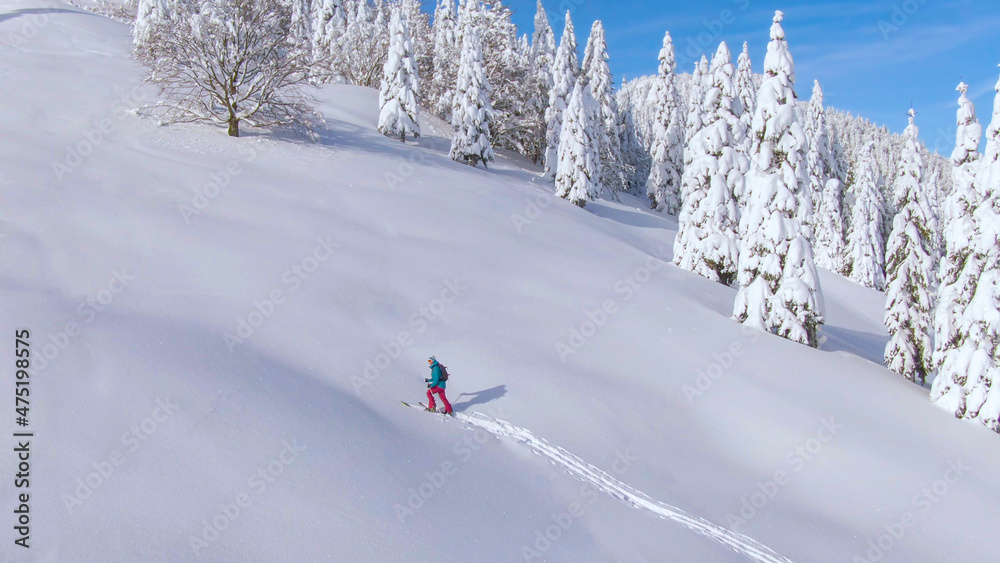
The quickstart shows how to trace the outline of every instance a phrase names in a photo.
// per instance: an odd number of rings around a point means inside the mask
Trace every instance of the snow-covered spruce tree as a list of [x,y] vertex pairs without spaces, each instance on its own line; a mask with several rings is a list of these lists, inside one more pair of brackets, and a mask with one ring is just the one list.
[[[833,165],[834,177],[840,181],[842,187],[848,185],[850,165],[848,161],[847,152],[843,145],[841,132],[831,125],[829,125],[831,148],[831,156]],[[829,116],[829,108],[824,113]]]
[[[995,202],[980,207],[982,213],[988,217],[989,232],[985,239],[992,247],[993,253],[983,255],[986,261],[973,298],[967,306],[961,327],[964,332],[964,339],[958,359],[967,371],[962,374],[963,379],[952,380],[953,393],[940,397],[938,404],[964,419],[977,420],[993,431],[1000,433],[1000,385],[994,383],[1000,381],[1000,366],[997,359],[1000,354],[1000,305],[1000,260],[996,250],[1000,244],[996,227],[1000,220]],[[962,400],[955,406],[948,401],[960,396]],[[984,244],[976,244],[980,250],[987,251]],[[960,393],[955,392],[959,383],[963,384]],[[945,380],[943,387],[948,387]]]
[[771,37],[764,65],[766,75],[760,89],[754,116],[752,159],[747,179],[746,202],[740,225],[739,289],[734,306],[734,318],[743,323],[813,347],[819,345],[818,330],[823,321],[820,283],[809,243],[799,219],[802,180],[796,171],[805,158],[806,138],[798,119],[794,89],[794,67],[781,23],[784,14],[777,10],[770,32]]
[[[808,155],[810,144],[810,138],[806,126],[808,119],[801,105],[796,105],[797,118],[802,127],[805,139],[803,147],[803,158],[795,162],[794,170],[800,189],[797,195],[799,200],[798,211],[798,217],[803,233],[812,245],[815,237],[814,221],[816,197],[813,193],[813,187],[810,183],[808,161]],[[887,230],[884,234],[887,238]]]
[[[957,118],[956,146],[951,156],[953,167],[952,171],[953,195],[946,207],[945,216],[947,222],[953,223],[963,217],[971,216],[976,200],[974,185],[977,165],[980,155],[978,150],[982,132],[982,126],[977,119],[974,105],[967,96],[968,86],[963,82],[958,85],[957,90],[960,94]],[[961,241],[955,232],[955,242],[968,245],[970,240]]]
[[314,52],[321,57],[327,56],[330,51],[330,44],[336,42],[346,26],[346,19],[342,5],[342,0],[311,0],[306,4],[311,6],[313,13],[311,44]]
[[593,25],[586,48],[582,71],[588,82],[592,96],[597,103],[600,126],[599,144],[598,148],[601,160],[601,186],[613,197],[625,189],[625,179],[620,140],[618,136],[618,110],[614,92],[613,80],[608,62],[609,58],[605,38],[605,31],[601,20],[596,20]]
[[450,154],[452,159],[475,166],[480,163],[486,166],[495,159],[491,138],[490,128],[493,117],[493,111],[490,99],[490,85],[483,66],[483,58],[480,31],[478,27],[471,27],[463,31],[463,42],[461,59],[458,72],[458,78],[452,124],[456,130],[452,143]]
[[876,160],[876,169],[878,173],[878,181],[877,186],[881,199],[882,217],[881,234],[884,248],[893,227],[893,220],[898,211],[895,204],[895,197],[891,183],[885,180],[895,176],[897,166],[900,161],[901,150],[897,151],[892,139],[889,146],[876,144],[875,156]]
[[694,138],[704,125],[702,113],[705,93],[708,88],[706,82],[709,78],[709,63],[705,55],[695,64],[691,79],[691,88],[688,94],[686,107],[687,111],[684,136],[685,144],[683,155],[683,165],[687,166],[691,159],[690,150],[687,140]]
[[312,42],[314,34],[314,21],[315,16],[313,8],[313,0],[291,0],[290,4],[291,10],[291,17],[289,37],[289,43],[296,49],[307,55],[311,55]]
[[446,121],[450,121],[454,97],[454,92],[457,82],[458,63],[460,59],[460,47],[458,43],[457,12],[455,0],[440,0],[435,11],[433,30],[434,36],[433,59],[433,75],[430,82],[430,88],[429,99],[435,113]]
[[166,24],[169,17],[167,3],[163,0],[138,0],[136,16],[133,26],[133,43],[138,58],[142,60],[146,57],[156,57],[151,51],[156,46],[150,41],[157,28]]
[[583,208],[587,201],[596,199],[602,190],[600,183],[600,155],[598,149],[601,130],[599,110],[586,82],[586,77],[581,76],[577,81],[565,112],[559,145],[559,156],[555,183],[557,196],[566,199]]
[[641,141],[633,116],[631,93],[623,79],[622,84],[616,96],[619,108],[619,115],[617,128],[626,178],[626,189],[636,195],[644,195],[646,183],[650,168],[650,158]]
[[[483,55],[483,65],[484,71],[489,79],[489,72],[486,65],[489,64],[488,57],[488,40],[492,34],[489,25],[497,22],[487,16],[489,6],[477,0],[458,0],[455,25],[460,63],[462,50],[465,44],[464,39],[467,33],[470,33],[473,29],[478,30],[480,44]],[[491,92],[495,86],[491,84]]]
[[709,87],[702,102],[703,128],[688,142],[693,156],[691,163],[685,167],[682,182],[685,197],[679,219],[679,230],[674,247],[674,261],[678,266],[725,285],[734,285],[738,271],[739,247],[738,233],[739,215],[735,194],[742,191],[747,162],[740,150],[744,134],[738,113],[740,108],[734,81],[735,72],[727,45],[722,42],[713,58],[708,78]]
[[675,215],[679,214],[681,203],[680,193],[683,156],[683,133],[680,112],[680,105],[675,84],[675,54],[670,33],[666,32],[659,56],[659,72],[648,95],[655,110],[652,128],[651,169],[646,185],[646,192],[653,209]]
[[[931,397],[938,405],[952,412],[959,418],[974,418],[969,409],[969,393],[974,384],[969,374],[971,362],[981,347],[978,340],[982,335],[972,336],[974,311],[972,303],[984,278],[987,253],[977,249],[977,241],[996,244],[984,236],[983,227],[992,230],[993,226],[978,221],[989,205],[977,191],[977,174],[982,193],[991,193],[989,183],[994,165],[989,156],[980,164],[979,144],[983,129],[977,120],[974,106],[967,96],[967,85],[961,82],[957,89],[960,93],[957,123],[956,147],[952,154],[953,167],[953,189],[946,205],[945,254],[940,267],[941,282],[935,316],[935,346],[934,359],[939,371],[932,388]],[[1000,149],[989,146],[996,141],[991,122],[987,154]],[[1000,117],[993,118],[1000,130]]]
[[651,152],[654,140],[654,129],[655,117],[659,111],[659,102],[654,96],[653,91],[660,80],[660,74],[650,75],[631,80],[624,79],[616,95],[620,112],[626,112],[631,114],[638,138],[643,150],[646,154],[647,169],[641,177],[642,183],[642,193],[645,194],[645,185],[650,173]]
[[565,28],[556,55],[552,71],[553,83],[550,93],[548,106],[546,113],[547,130],[546,134],[545,177],[554,181],[558,165],[559,157],[559,142],[561,135],[563,116],[576,83],[580,72],[577,51],[577,44],[570,12],[566,11]]
[[379,58],[374,65],[372,80],[372,87],[380,85],[382,71],[386,60],[388,56],[388,50],[390,42],[389,25],[392,7],[389,3],[384,0],[376,0],[374,14],[375,18],[372,27],[371,43],[378,46],[376,53]]
[[341,50],[343,37],[346,32],[347,21],[340,0],[317,0],[315,18],[312,28],[311,49],[313,77],[317,82],[328,82],[336,76],[336,69],[340,66]]
[[[547,121],[545,116],[548,99],[548,87],[539,82],[538,63],[533,57],[531,44],[527,34],[521,34],[511,55],[514,62],[515,72],[509,77],[508,84],[516,93],[515,98],[510,106],[512,110],[510,129],[507,139],[500,138],[501,143],[508,144],[535,163],[542,163],[546,152],[546,137]],[[547,91],[543,97],[542,90]]]
[[343,77],[351,84],[375,88],[380,85],[383,66],[388,54],[388,23],[385,17],[384,10],[365,1],[352,1],[346,4],[347,23],[336,73]]
[[[758,88],[754,78],[748,44],[744,41],[742,53],[738,57],[737,65],[736,86],[742,110],[741,120],[744,125],[744,129],[749,133],[752,129],[752,124],[755,108]],[[742,152],[749,157],[753,142],[749,134],[744,138]]]
[[479,29],[480,41],[483,45],[485,32],[484,27],[486,23],[485,13],[485,8],[479,0],[458,0],[457,7],[456,29],[460,60],[461,51],[464,45],[464,38],[466,33],[473,28]]
[[157,27],[151,40],[171,55],[146,59],[151,72],[146,81],[159,87],[162,100],[155,105],[142,108],[142,113],[158,115],[164,123],[207,122],[228,126],[229,136],[239,136],[241,122],[255,127],[304,126],[312,122],[312,113],[300,88],[308,79],[308,59],[297,50],[287,48],[291,16],[291,9],[279,0],[215,0],[200,6],[199,11],[178,13],[170,25]]
[[420,89],[419,75],[409,27],[409,19],[397,5],[392,11],[390,27],[391,40],[388,58],[385,64],[379,98],[380,108],[379,131],[385,135],[399,138],[404,143],[408,134],[414,137],[420,137],[419,112],[418,100]]
[[919,380],[922,385],[932,370],[932,301],[931,292],[934,286],[932,251],[932,233],[930,229],[930,213],[923,188],[923,161],[919,152],[917,141],[918,130],[914,123],[915,114],[911,108],[908,127],[905,132],[908,143],[902,154],[895,182],[896,206],[898,210],[887,246],[887,279],[885,323],[891,337],[885,351],[885,360],[887,368],[911,381]]
[[534,63],[534,84],[537,89],[538,105],[543,114],[547,110],[549,99],[549,92],[554,84],[553,69],[557,47],[554,32],[549,21],[543,5],[542,0],[538,0],[534,24],[535,28],[531,46],[531,57]]
[[932,253],[932,258],[935,273],[939,272],[942,255],[943,244],[942,221],[941,217],[942,205],[942,196],[937,167],[933,162],[933,155],[925,151],[922,155],[923,160],[928,163],[925,175],[925,184],[924,191],[928,199],[928,205],[931,211]]
[[988,127],[985,155],[977,165],[976,184],[979,201],[973,217],[977,232],[973,251],[981,264],[981,271],[974,296],[966,309],[960,331],[966,334],[965,349],[969,360],[967,376],[963,386],[966,392],[964,418],[977,420],[995,432],[1000,433],[1000,230],[1000,229],[1000,82],[997,82],[992,119]]
[[815,81],[812,97],[809,106],[806,133],[810,141],[807,160],[809,183],[814,205],[813,228],[814,239],[813,243],[816,265],[839,273],[843,268],[844,234],[844,225],[842,199],[842,185],[826,118],[826,113],[823,103],[823,93],[818,81]]
[[[510,106],[512,110],[510,132],[505,141],[514,145],[515,149],[536,163],[544,161],[547,146],[546,131],[548,125],[546,116],[553,79],[552,73],[556,50],[555,36],[541,1],[539,0],[534,21],[535,29],[530,43],[526,35],[519,40],[505,56],[510,59],[514,59],[513,68],[506,71],[496,68],[506,77],[505,81],[515,94]],[[512,21],[509,26],[514,29]]]
[[547,83],[551,83],[552,64],[554,61],[557,48],[554,30],[552,28],[543,4],[542,0],[538,0],[534,20],[534,31],[532,39],[532,56],[539,60],[540,64],[548,62],[548,68],[540,71],[549,76],[548,77]]
[[862,152],[861,160],[856,172],[849,200],[853,201],[845,262],[845,274],[852,280],[860,284],[880,291],[885,289],[885,254],[881,230],[884,212],[879,188],[880,182],[875,153],[875,142],[868,142]]
[[810,202],[814,212],[812,219],[812,232],[815,237],[815,216],[819,211],[827,181],[834,176],[833,161],[823,102],[823,92],[818,80],[815,80],[806,120],[805,130],[809,145],[806,162],[806,173],[808,177]]
[[842,183],[838,178],[829,178],[822,190],[818,211],[815,216],[815,232],[814,239],[815,261],[817,266],[825,268],[831,271],[841,273],[844,269],[844,254],[845,250]]
[[137,0],[136,5],[136,12],[132,23],[133,45],[137,47],[148,39],[148,28],[154,21],[163,19],[163,15],[160,11],[161,4],[155,0]]
[[499,2],[493,2],[482,14],[484,64],[492,91],[494,118],[491,128],[494,146],[516,151],[534,160],[540,159],[544,151],[542,140],[546,123],[534,100],[536,89],[532,86],[533,70],[529,41],[526,36],[517,37],[517,29],[512,20],[513,11]]
[[928,205],[931,212],[932,256],[935,274],[939,271],[943,246],[942,219],[943,198],[939,180],[943,159],[938,158],[938,154],[930,152],[923,143],[919,143],[920,153],[925,163],[924,185],[924,192],[927,197]]
[[[429,15],[421,9],[422,0],[400,0],[402,11],[405,16],[410,30],[411,42],[417,70],[422,82],[433,74],[433,58],[434,40]],[[417,100],[423,107],[427,107],[429,100],[426,90],[423,86]]]

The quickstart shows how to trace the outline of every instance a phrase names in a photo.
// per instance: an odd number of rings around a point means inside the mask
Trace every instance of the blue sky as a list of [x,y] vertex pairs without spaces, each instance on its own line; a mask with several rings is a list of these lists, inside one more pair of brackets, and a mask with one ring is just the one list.
[[[913,101],[923,141],[932,149],[949,155],[953,147],[958,94],[954,89],[961,79],[967,82],[981,122],[987,124],[991,118],[995,83],[1000,75],[1000,4],[997,0],[932,0],[816,1],[728,0],[653,1],[545,0],[545,5],[558,39],[562,31],[565,10],[571,10],[581,49],[595,19],[604,21],[615,80],[654,73],[664,31],[672,32],[681,70],[689,73],[694,60],[689,54],[713,53],[723,39],[735,53],[748,41],[755,71],[761,73],[771,19],[776,8],[785,11],[784,27],[796,65],[796,90],[801,99],[810,97],[814,78],[823,86],[827,104],[865,117],[898,133],[906,126],[906,112]],[[523,32],[532,33],[536,0],[506,0],[506,4],[515,10],[515,22]]]

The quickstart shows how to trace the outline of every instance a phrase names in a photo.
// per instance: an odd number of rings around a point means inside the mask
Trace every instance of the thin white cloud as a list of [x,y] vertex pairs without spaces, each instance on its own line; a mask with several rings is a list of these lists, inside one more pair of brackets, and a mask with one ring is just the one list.
[[865,35],[876,36],[877,39],[862,43],[848,41],[841,44],[841,48],[828,50],[826,54],[808,61],[808,65],[827,69],[827,73],[832,75],[864,68],[893,67],[908,62],[918,61],[928,57],[949,51],[987,35],[994,35],[1000,24],[1000,14],[961,24],[924,24],[914,21],[890,35],[889,40],[883,40],[876,28],[863,30]]

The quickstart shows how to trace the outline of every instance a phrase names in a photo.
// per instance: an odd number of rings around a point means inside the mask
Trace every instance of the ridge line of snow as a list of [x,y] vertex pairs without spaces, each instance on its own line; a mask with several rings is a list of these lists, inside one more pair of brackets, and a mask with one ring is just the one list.
[[687,528],[755,561],[770,563],[792,563],[789,559],[779,555],[764,545],[746,536],[717,525],[703,518],[690,515],[681,509],[653,499],[644,493],[615,478],[599,468],[589,464],[561,447],[551,445],[543,439],[536,437],[529,431],[502,420],[492,418],[480,413],[471,413],[477,416],[471,416],[464,413],[455,413],[457,419],[482,429],[500,438],[507,437],[527,446],[533,453],[564,467],[570,474],[611,496],[617,498],[638,509],[645,509],[660,518],[679,523]]

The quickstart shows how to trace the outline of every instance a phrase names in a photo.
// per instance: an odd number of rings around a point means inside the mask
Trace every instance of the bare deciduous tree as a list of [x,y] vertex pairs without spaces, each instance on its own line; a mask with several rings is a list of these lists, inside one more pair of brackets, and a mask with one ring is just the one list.
[[308,126],[313,117],[309,101],[299,88],[308,82],[308,59],[288,41],[292,15],[288,6],[277,0],[212,0],[178,13],[152,29],[150,41],[157,48],[137,52],[138,57],[153,70],[147,81],[161,88],[162,100],[153,106],[148,106],[142,111],[158,114],[165,123],[208,122],[226,125],[230,136],[239,136],[241,121],[255,127]]

